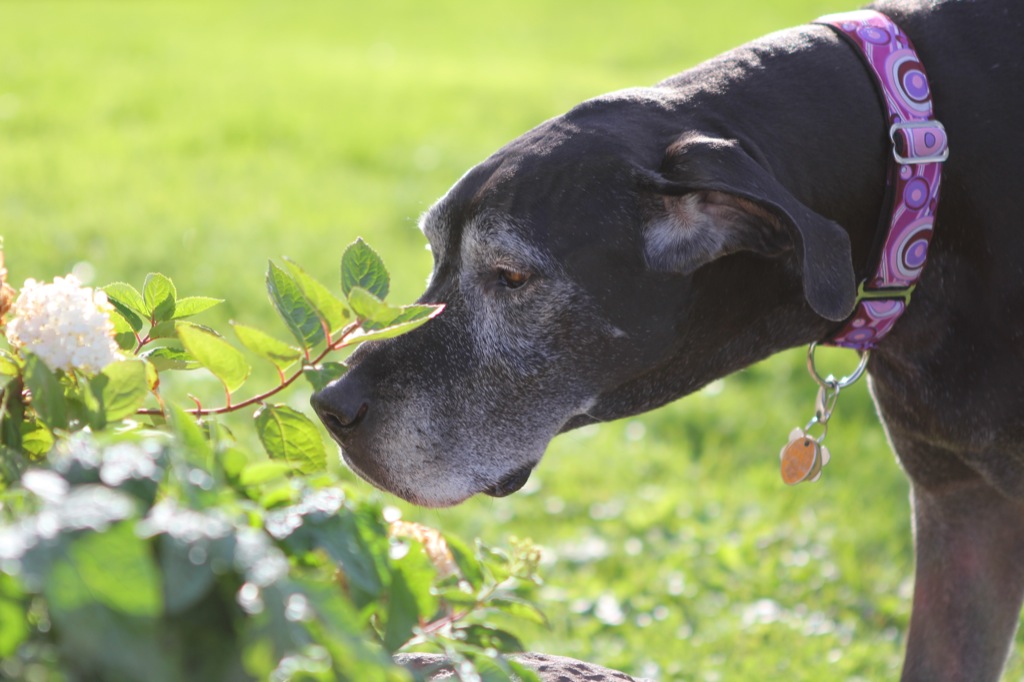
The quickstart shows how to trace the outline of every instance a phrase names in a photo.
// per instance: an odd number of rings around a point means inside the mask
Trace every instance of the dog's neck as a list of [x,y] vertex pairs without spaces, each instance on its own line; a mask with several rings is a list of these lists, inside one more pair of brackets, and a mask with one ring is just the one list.
[[[825,340],[826,344],[861,350],[874,350],[903,314],[925,264],[939,198],[942,164],[949,157],[944,126],[934,118],[930,86],[924,68],[906,34],[888,16],[873,10],[859,10],[825,17],[815,22],[832,27],[863,59],[868,71],[877,84],[893,148],[888,171],[887,198],[876,235],[872,271],[862,273],[854,315]],[[892,64],[895,57],[900,57],[901,74],[892,74]]]

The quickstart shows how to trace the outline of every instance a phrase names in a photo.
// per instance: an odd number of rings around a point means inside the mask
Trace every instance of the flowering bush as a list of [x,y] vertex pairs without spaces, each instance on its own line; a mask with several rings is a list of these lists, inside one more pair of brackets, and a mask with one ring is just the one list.
[[93,375],[122,357],[113,338],[114,328],[110,316],[113,310],[104,293],[81,285],[73,275],[62,278],[57,276],[52,284],[43,284],[31,279],[27,280],[13,305],[13,318],[7,327],[7,339],[16,350],[28,351],[37,356],[52,370],[79,370]]
[[[140,290],[123,282],[92,291],[69,276],[45,285],[28,280],[15,299],[0,258],[0,355],[0,678],[139,680],[410,680],[425,674],[394,666],[390,654],[413,650],[441,651],[457,664],[459,680],[536,680],[536,674],[498,653],[521,648],[514,634],[489,622],[492,612],[504,612],[503,623],[544,618],[532,603],[539,553],[529,542],[513,541],[510,550],[493,549],[397,518],[397,512],[326,471],[326,452],[318,428],[301,412],[270,400],[302,378],[317,389],[346,371],[331,355],[355,343],[404,333],[441,312],[439,306],[393,306],[385,302],[389,276],[378,256],[360,240],[343,254],[341,298],[290,262],[269,265],[267,292],[294,340],[291,344],[253,327],[233,325],[239,343],[276,368],[278,384],[244,398],[237,397],[252,370],[244,354],[215,330],[186,320],[221,303],[209,297],[179,297],[169,277],[151,273]],[[223,405],[178,407],[162,397],[160,377],[168,371],[210,371],[224,387]],[[262,456],[245,451],[217,415],[251,409]]]

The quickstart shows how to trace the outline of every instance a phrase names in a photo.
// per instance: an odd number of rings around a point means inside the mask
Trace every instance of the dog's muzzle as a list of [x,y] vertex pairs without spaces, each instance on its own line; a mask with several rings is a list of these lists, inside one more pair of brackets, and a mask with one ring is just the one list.
[[353,462],[349,456],[349,449],[367,418],[370,407],[369,402],[357,385],[348,387],[348,390],[341,390],[333,384],[315,393],[311,397],[312,407],[332,437],[344,449],[346,461],[364,477],[379,484],[380,477],[372,460]]
[[[380,413],[364,388],[361,378],[355,373],[350,373],[337,382],[313,394],[310,403],[333,438],[341,447],[344,460],[354,472],[377,487],[392,492],[413,502],[430,506],[437,506],[436,501],[420,495],[409,482],[399,478],[385,466],[385,460],[375,454],[372,435],[375,428],[379,426]],[[505,497],[518,491],[526,484],[537,461],[520,467],[505,475],[496,482],[482,489],[466,489],[460,500],[451,499],[440,506],[448,506],[477,492],[494,497]]]
[[532,473],[533,465],[527,465],[510,473],[504,477],[495,484],[483,490],[482,492],[493,497],[504,497],[516,492],[524,486]]

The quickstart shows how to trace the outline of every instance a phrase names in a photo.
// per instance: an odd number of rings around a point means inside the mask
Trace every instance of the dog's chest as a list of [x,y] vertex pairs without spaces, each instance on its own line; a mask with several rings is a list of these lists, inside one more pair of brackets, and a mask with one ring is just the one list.
[[938,485],[962,477],[964,467],[970,468],[1007,494],[1024,500],[1024,404],[1024,352],[1007,345],[999,347],[995,337],[985,342],[954,344],[936,353],[902,362],[881,356],[874,359],[871,384],[872,393],[901,463],[914,481]]

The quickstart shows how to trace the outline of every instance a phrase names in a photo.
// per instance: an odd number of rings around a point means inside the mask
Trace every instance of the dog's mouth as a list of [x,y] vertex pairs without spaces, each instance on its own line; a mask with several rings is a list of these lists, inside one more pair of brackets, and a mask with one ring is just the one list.
[[527,465],[510,473],[493,485],[483,490],[482,492],[493,497],[505,497],[521,489],[527,482],[533,469],[533,465]]

